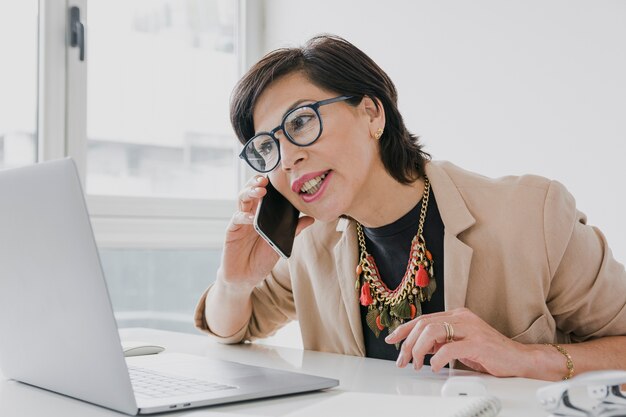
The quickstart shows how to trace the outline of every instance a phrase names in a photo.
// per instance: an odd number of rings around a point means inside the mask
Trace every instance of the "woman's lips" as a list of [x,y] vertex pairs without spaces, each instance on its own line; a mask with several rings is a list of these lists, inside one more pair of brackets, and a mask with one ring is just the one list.
[[300,193],[303,186],[309,181],[316,178],[316,177],[327,174],[330,171],[321,171],[317,172],[314,172],[306,174],[299,178],[295,181],[293,182],[291,187],[293,192],[296,193]]
[[332,179],[333,173],[332,171],[327,171],[326,175],[319,186],[319,188],[314,194],[302,193],[299,194],[305,203],[310,203],[315,201],[322,197],[323,194],[328,186],[330,180]]

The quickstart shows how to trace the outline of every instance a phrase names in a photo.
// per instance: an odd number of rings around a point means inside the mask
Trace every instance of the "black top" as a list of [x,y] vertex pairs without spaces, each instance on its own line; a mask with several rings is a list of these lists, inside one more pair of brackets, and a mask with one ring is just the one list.
[[[412,210],[396,221],[388,225],[376,228],[369,228],[363,227],[367,250],[374,258],[382,280],[390,289],[395,289],[401,282],[406,271],[412,239],[417,233],[422,202],[421,200]],[[437,287],[430,301],[421,302],[422,314],[444,311],[444,272],[443,268],[444,253],[443,246],[444,228],[432,188],[431,187],[423,233],[425,243],[433,258],[433,266]],[[366,323],[366,315],[369,307],[360,306],[366,354],[367,357],[392,360],[396,360],[399,353],[394,344],[387,344],[383,339],[389,334],[386,327],[377,338]],[[425,364],[430,365],[430,355],[426,355]]]

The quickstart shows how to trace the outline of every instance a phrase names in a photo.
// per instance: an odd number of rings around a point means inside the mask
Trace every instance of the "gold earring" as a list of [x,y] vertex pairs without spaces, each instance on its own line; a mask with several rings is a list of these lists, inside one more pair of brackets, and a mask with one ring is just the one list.
[[383,128],[379,128],[374,135],[374,137],[377,141],[378,140],[380,139],[382,135],[384,130]]

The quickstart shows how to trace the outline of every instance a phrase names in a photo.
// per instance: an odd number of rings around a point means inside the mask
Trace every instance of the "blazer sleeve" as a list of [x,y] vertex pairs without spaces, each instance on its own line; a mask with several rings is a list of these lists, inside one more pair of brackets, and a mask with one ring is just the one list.
[[226,337],[221,337],[213,333],[207,323],[205,312],[207,294],[211,289],[212,285],[202,294],[195,311],[195,327],[208,334],[221,343],[231,344],[263,338],[270,336],[290,321],[296,319],[296,312],[287,260],[281,259],[266,279],[254,289],[251,296],[252,304],[252,313],[246,325],[233,335]]
[[553,181],[548,189],[544,208],[544,231],[550,276],[549,288],[546,301],[558,328],[575,342],[606,336],[626,335],[626,272],[624,266],[614,259],[605,237],[597,228],[586,224],[586,216],[576,209],[574,199],[561,183]]

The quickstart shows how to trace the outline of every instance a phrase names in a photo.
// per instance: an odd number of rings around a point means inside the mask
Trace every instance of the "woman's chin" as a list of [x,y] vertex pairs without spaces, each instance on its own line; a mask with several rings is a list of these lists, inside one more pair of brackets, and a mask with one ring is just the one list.
[[[314,218],[316,221],[327,222],[336,221],[340,217],[345,214],[345,206],[342,201],[332,201],[327,200],[315,202],[316,204],[305,205],[300,211],[304,214]],[[326,203],[332,203],[330,204],[324,204]]]

